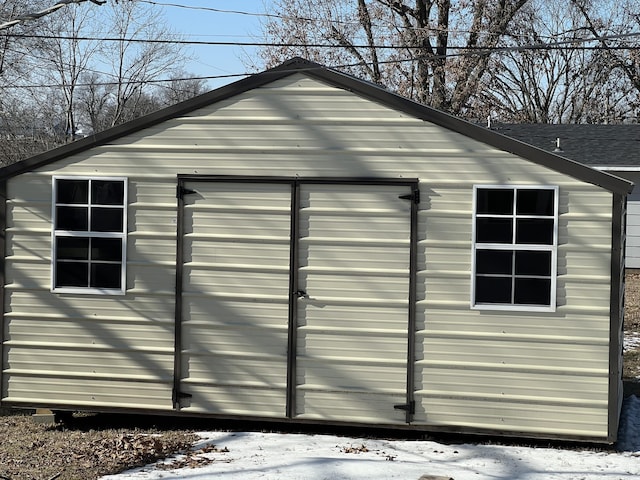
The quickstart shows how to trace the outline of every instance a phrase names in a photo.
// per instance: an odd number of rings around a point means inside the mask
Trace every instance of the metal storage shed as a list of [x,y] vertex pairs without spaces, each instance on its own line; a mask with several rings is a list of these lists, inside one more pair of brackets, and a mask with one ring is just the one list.
[[178,105],[0,170],[5,209],[1,222],[4,242],[0,398],[3,406],[34,406],[72,410],[122,411],[368,425],[614,442],[621,405],[624,213],[630,183],[407,100],[374,85],[301,59],[295,60]]

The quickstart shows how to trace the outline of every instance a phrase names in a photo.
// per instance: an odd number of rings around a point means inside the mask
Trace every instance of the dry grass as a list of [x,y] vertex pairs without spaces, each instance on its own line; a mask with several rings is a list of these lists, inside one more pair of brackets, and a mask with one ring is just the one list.
[[[627,339],[636,338],[640,338],[640,271],[626,274],[625,303],[625,311],[624,328]],[[640,348],[636,342],[636,346],[627,346],[624,351],[624,368],[623,377],[628,380],[640,381]]]
[[93,480],[105,475],[118,473],[127,469],[145,465],[179,452],[189,450],[197,437],[188,431],[170,430],[160,430],[156,428],[133,428],[106,426],[103,418],[98,416],[82,416],[74,418],[68,425],[47,425],[35,422],[31,416],[14,414],[0,417],[0,479],[19,480]]

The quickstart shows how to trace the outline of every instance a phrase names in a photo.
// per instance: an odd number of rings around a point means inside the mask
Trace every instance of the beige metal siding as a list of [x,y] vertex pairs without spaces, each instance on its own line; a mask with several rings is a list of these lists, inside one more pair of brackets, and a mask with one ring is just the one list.
[[286,406],[291,190],[288,184],[197,183],[187,184],[187,188],[194,189],[196,193],[185,195],[183,288],[181,392],[192,396],[181,401],[182,411],[235,415],[284,417]]
[[[442,200],[449,212],[433,215],[429,210],[421,212],[421,225],[425,225],[421,262],[417,345],[416,395],[419,399],[414,423],[442,425],[472,425],[477,428],[548,435],[561,431],[570,436],[604,437],[608,419],[609,286],[611,227],[610,218],[611,194],[586,186],[561,187],[558,260],[558,307],[555,313],[545,313],[473,311],[468,309],[470,285],[471,195],[462,187],[451,189],[431,184],[436,202]],[[540,184],[554,184],[541,178]]]
[[[155,126],[10,180],[6,308],[7,312],[5,368],[11,375],[5,399],[75,403],[76,397],[59,388],[49,395],[45,386],[71,382],[65,375],[47,376],[49,364],[30,365],[29,372],[11,374],[12,367],[31,347],[13,339],[17,333],[12,318],[34,315],[35,321],[24,326],[35,334],[50,323],[41,313],[54,312],[80,328],[92,318],[97,328],[118,332],[121,319],[146,330],[144,338],[122,331],[114,338],[107,337],[108,349],[140,371],[155,389],[141,407],[163,404],[170,409],[169,361],[172,346],[167,334],[172,325],[176,206],[174,196],[176,173],[231,175],[420,178],[417,360],[416,425],[483,428],[503,431],[606,438],[609,323],[609,300],[612,194],[442,128],[299,75],[295,75]],[[473,184],[535,184],[560,186],[558,306],[555,314],[479,311],[469,309],[472,205]],[[54,174],[125,176],[129,177],[129,292],[123,299],[50,295],[48,282],[50,215],[50,177]],[[113,379],[113,396],[106,405],[128,405],[140,382]],[[332,398],[323,393],[314,399],[317,417],[325,414]],[[351,412],[352,401],[339,396],[332,411]],[[85,329],[86,336],[73,342],[73,348],[90,346],[94,333]],[[143,345],[152,338],[163,345],[147,353]],[[395,328],[397,318],[378,310],[372,318],[390,318]],[[47,349],[58,352],[57,341],[44,340]],[[78,370],[90,375],[90,366],[78,365]],[[256,402],[271,405],[279,403],[270,398]],[[39,388],[24,388],[26,378]],[[153,360],[158,353],[164,355],[165,363]],[[73,381],[76,390],[86,383]]]
[[410,188],[405,186],[360,185],[302,185],[299,234],[300,278],[299,286],[307,295],[297,300],[296,418],[373,423],[404,423],[405,413],[393,406],[406,403],[406,394],[410,235],[410,202],[398,196],[410,194]]
[[5,354],[4,373],[8,378],[4,401],[28,404],[47,404],[61,407],[65,406],[170,409],[173,378],[173,355],[175,267],[175,182],[166,183],[130,181],[130,188],[127,296],[121,297],[90,295],[63,295],[50,293],[51,261],[51,175],[31,173],[9,181],[8,202],[5,302]]

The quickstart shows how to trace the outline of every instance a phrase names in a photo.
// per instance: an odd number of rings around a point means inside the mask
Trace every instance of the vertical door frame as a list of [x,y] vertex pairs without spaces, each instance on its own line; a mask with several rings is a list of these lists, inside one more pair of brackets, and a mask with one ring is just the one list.
[[289,184],[291,189],[290,253],[289,260],[289,290],[287,357],[286,419],[294,419],[296,409],[296,380],[298,300],[300,294],[298,285],[299,273],[299,233],[300,187],[304,185],[356,185],[405,186],[410,187],[412,193],[399,197],[411,202],[410,213],[410,233],[408,298],[406,404],[395,407],[406,411],[406,423],[411,423],[415,409],[414,402],[415,379],[417,274],[418,213],[419,207],[419,180],[415,178],[408,179],[376,178],[288,177],[179,174],[177,178],[177,203],[175,313],[174,334],[174,363],[172,400],[175,410],[180,410],[180,399],[189,395],[181,391],[182,361],[182,325],[184,266],[184,223],[185,195],[197,193],[184,187],[187,182],[200,183],[238,183]]

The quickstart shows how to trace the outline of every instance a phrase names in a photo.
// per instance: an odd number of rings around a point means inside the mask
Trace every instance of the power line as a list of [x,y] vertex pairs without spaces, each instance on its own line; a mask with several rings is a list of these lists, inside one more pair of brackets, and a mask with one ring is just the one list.
[[[286,20],[302,21],[312,23],[320,23],[321,21],[317,18],[310,18],[302,16],[295,16],[261,12],[252,12],[240,10],[232,10],[209,7],[194,6],[175,3],[160,2],[152,0],[137,0],[138,2],[163,7],[172,7],[190,10],[218,13],[230,14]],[[431,32],[446,31],[450,34],[462,34],[479,33],[468,30],[457,30],[432,26],[428,28]],[[355,26],[362,26],[362,23],[358,21],[347,21],[336,19],[330,19],[328,23]],[[403,30],[424,30],[424,27],[403,25]],[[560,33],[572,33],[585,30],[585,26]],[[561,34],[552,35],[539,35],[538,38],[543,38],[552,39]],[[371,26],[384,29],[389,27],[389,25],[382,25],[373,23]],[[511,34],[511,36],[520,37],[525,37],[527,34]],[[246,46],[254,46],[251,43]],[[323,24],[328,22],[322,21]],[[396,26],[392,26],[394,30]]]
[[[141,3],[145,3],[157,6],[170,7],[218,13],[232,14],[248,16],[286,20],[291,20],[317,23],[317,19],[295,16],[288,16],[276,14],[257,12],[251,12],[236,10],[231,10],[208,7],[198,7],[172,3],[158,2],[150,0],[137,0]],[[332,23],[335,23],[345,25],[361,25],[357,22],[336,20],[332,20]]]
[[37,12],[33,12],[21,15],[10,21],[0,24],[0,30],[4,30],[23,22],[37,19],[55,12],[60,9],[69,4],[77,4],[89,1],[97,5],[102,5],[106,3],[106,0],[60,0],[54,5]]
[[[15,38],[55,40],[92,41],[137,43],[212,46],[268,47],[295,47],[340,49],[344,47],[335,44],[317,43],[269,42],[210,41],[171,39],[147,39],[127,37],[102,37],[67,35],[15,34],[8,33],[0,36]],[[536,50],[601,50],[603,46],[576,46],[579,44],[640,36],[640,32],[634,32],[625,34],[603,36],[580,39],[573,39],[544,43],[516,46],[491,47],[479,46],[446,46],[447,50],[478,52],[489,52]],[[400,50],[424,48],[424,45],[381,45],[353,44],[352,48],[370,48],[394,50]],[[629,50],[638,50],[640,46],[633,46],[624,45],[608,47],[608,49]],[[430,58],[446,57],[451,55],[430,55]]]

